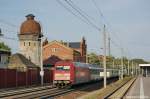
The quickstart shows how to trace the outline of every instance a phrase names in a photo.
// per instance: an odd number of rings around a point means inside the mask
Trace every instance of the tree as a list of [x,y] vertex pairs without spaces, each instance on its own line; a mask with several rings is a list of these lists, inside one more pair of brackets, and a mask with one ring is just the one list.
[[96,53],[91,53],[89,54],[88,55],[88,62],[91,64],[95,64],[100,65],[100,60],[98,59],[98,55],[94,54]]
[[11,50],[8,46],[3,43],[5,42],[1,42],[0,45],[0,49],[3,50],[10,51]]

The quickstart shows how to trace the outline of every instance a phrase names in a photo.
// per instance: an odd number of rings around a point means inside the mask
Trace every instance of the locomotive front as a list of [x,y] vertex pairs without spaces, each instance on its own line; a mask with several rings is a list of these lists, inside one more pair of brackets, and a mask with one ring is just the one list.
[[57,63],[56,63],[54,71],[54,78],[53,76],[54,80],[53,78],[53,84],[58,87],[63,87],[71,85],[71,71],[72,67],[71,64],[59,63],[61,62]]

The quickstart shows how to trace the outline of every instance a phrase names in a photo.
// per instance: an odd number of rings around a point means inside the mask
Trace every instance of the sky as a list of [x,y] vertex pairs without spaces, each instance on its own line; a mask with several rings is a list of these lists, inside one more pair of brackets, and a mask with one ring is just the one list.
[[[85,23],[69,12],[55,0],[0,0],[0,27],[4,36],[0,38],[0,40],[4,42],[10,46],[13,53],[19,52],[19,47],[18,35],[21,23],[26,20],[25,16],[31,13],[35,15],[35,19],[41,24],[43,33],[45,38],[47,37],[49,41],[56,40],[62,40],[70,42],[76,42],[80,41],[83,35],[87,41],[88,52],[94,52],[98,54],[102,54],[103,52],[102,47],[103,49],[103,24],[106,24],[106,33],[110,36],[111,40],[111,54],[118,57],[123,56],[121,55],[131,58],[142,58],[148,61],[150,61],[150,16],[150,0],[72,0],[72,2],[89,15],[89,19],[101,29],[100,31],[94,28],[90,25]],[[98,10],[92,1],[95,1],[98,7],[101,11],[102,15],[99,14]],[[59,0],[66,6],[73,11],[65,1],[66,0]],[[121,54],[121,48],[123,48],[123,54]]]

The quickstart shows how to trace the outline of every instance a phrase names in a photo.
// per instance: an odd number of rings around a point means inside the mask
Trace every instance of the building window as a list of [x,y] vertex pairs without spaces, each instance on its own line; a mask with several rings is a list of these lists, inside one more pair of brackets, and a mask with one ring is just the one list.
[[24,41],[24,45],[25,47],[25,43]]
[[56,48],[52,48],[52,50],[51,48],[52,52],[56,52]]
[[29,55],[29,59],[31,62],[31,57]]
[[30,43],[29,41],[29,45],[30,47]]
[[59,50],[59,48],[52,48],[52,50],[51,48],[52,52],[58,52]]

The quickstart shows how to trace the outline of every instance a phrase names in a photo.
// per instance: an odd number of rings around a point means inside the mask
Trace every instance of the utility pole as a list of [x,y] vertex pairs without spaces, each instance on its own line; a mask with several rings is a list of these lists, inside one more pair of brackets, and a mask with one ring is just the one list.
[[110,61],[111,57],[111,51],[110,40],[111,40],[109,36],[108,38],[108,51],[109,59],[109,63],[108,61],[109,66],[112,66],[111,59]]
[[123,48],[121,48],[121,52],[122,56],[121,61],[121,79],[123,79],[123,74],[124,76],[123,70],[124,72],[123,68],[124,70],[123,61]]
[[130,65],[129,67],[130,63],[130,60],[128,58],[128,77],[130,74]]
[[104,75],[104,88],[106,88],[107,83],[107,79],[106,66],[106,34],[105,25],[104,25],[103,38],[103,44],[104,42],[103,47],[104,47],[103,50],[104,58],[103,56],[103,61]]
[[115,60],[114,58],[113,62],[112,66],[113,64],[113,68],[112,72],[114,73],[115,69]]
[[132,63],[132,77],[134,73],[133,72],[133,60]]
[[111,55],[111,47],[110,42],[111,38],[109,36],[108,41],[108,50],[109,58]]
[[136,62],[136,77],[138,74],[138,67],[137,69],[138,64]]

